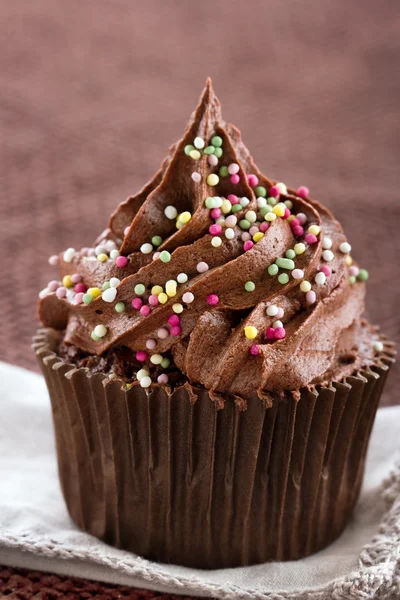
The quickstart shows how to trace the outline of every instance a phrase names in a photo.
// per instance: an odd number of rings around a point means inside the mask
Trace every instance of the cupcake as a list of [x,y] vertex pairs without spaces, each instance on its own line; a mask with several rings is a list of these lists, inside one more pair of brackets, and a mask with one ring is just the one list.
[[301,558],[325,547],[343,532],[359,495],[369,438],[382,389],[394,355],[393,345],[362,317],[368,272],[356,264],[340,224],[324,206],[311,199],[307,187],[291,190],[283,183],[267,179],[257,168],[237,129],[222,120],[219,103],[209,80],[182,139],[171,147],[156,176],[135,195],[122,202],[92,247],[70,248],[50,259],[59,273],[39,295],[39,317],[43,326],[35,337],[34,348],[46,380],[52,404],[60,481],[69,513],[79,528],[111,544],[154,560],[200,568],[219,568]]

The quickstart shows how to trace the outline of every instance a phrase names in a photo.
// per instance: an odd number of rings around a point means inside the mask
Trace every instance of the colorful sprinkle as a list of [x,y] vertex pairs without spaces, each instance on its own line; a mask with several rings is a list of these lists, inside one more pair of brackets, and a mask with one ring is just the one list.
[[256,287],[254,282],[250,281],[247,281],[244,286],[245,290],[248,292],[252,292],[254,291]]
[[373,349],[378,352],[382,352],[384,350],[384,346],[382,342],[378,341],[375,341],[373,344]]
[[180,283],[182,284],[187,282],[188,280],[188,276],[184,273],[180,273],[179,275],[178,273],[177,279],[178,283]]
[[346,254],[350,253],[351,249],[351,245],[347,242],[342,242],[339,247],[339,248],[341,252]]
[[139,383],[142,388],[147,388],[151,386],[152,382],[151,378],[149,376],[145,376],[140,379]]
[[148,339],[146,342],[146,348],[150,350],[153,350],[156,346],[156,341],[153,339]]
[[254,344],[249,349],[249,353],[254,356],[259,355],[260,351],[260,347],[258,345]]
[[228,172],[230,175],[234,175],[238,173],[240,169],[239,165],[236,163],[230,163],[228,167]]
[[288,249],[285,254],[286,258],[290,259],[294,259],[296,256],[296,252],[292,249]]
[[170,333],[172,337],[178,337],[181,333],[181,327],[179,326],[174,326],[170,328]]
[[167,374],[163,373],[157,377],[157,382],[160,384],[165,385],[167,384],[169,379]]
[[326,262],[330,262],[334,260],[334,255],[332,251],[330,250],[325,250],[322,252],[322,256],[323,258]]
[[274,330],[274,335],[275,339],[284,339],[286,335],[286,332],[284,328],[283,327],[279,327]]
[[275,276],[279,271],[279,267],[275,264],[271,264],[268,268],[268,272],[270,276]]
[[327,237],[324,237],[322,243],[322,245],[323,249],[328,250],[330,250],[332,246],[332,242],[331,238]]
[[189,304],[193,302],[194,300],[194,295],[190,292],[185,292],[182,297],[182,301],[187,304]]
[[143,303],[142,299],[138,298],[133,298],[131,302],[132,308],[134,308],[136,310],[140,310],[143,305]]
[[325,265],[322,265],[319,270],[323,273],[324,273],[326,277],[327,277],[331,276],[332,272],[329,266]]
[[105,336],[107,332],[107,328],[102,324],[98,324],[100,325],[96,325],[94,329],[94,334],[98,337],[100,338]]
[[145,293],[146,289],[144,285],[142,284],[138,284],[134,286],[134,291],[136,295],[142,295]]
[[244,329],[244,334],[247,339],[254,339],[256,338],[258,334],[258,330],[253,326],[246,326]]
[[200,149],[204,148],[205,144],[204,140],[202,138],[198,137],[196,137],[194,141],[194,144],[195,148]]
[[128,259],[124,256],[118,256],[115,261],[117,267],[121,268],[125,267],[128,263]]
[[211,166],[217,166],[218,164],[218,157],[214,154],[209,156],[208,157],[208,164]]
[[234,174],[230,176],[230,182],[235,185],[239,183],[240,181],[240,176],[238,174]]
[[[82,299],[82,300],[84,304],[89,305],[93,300],[93,296],[89,293],[85,293]],[[57,290],[56,294],[58,297],[62,297],[63,296],[58,296],[58,292],[63,288],[59,288],[59,290]]]
[[292,274],[292,277],[296,280],[300,280],[304,278],[304,271],[300,269],[294,269],[291,274]]
[[269,316],[274,316],[278,314],[278,307],[275,305],[269,305],[266,310],[266,314]]
[[305,186],[300,186],[297,190],[297,195],[302,198],[307,198],[309,195],[309,188]]
[[209,186],[215,186],[219,183],[219,179],[218,175],[214,174],[209,174],[206,181]]
[[115,311],[118,313],[122,313],[124,312],[126,307],[124,302],[117,302],[115,306]]
[[307,235],[306,233],[305,240],[306,242],[311,245],[317,243],[318,241],[318,239],[315,234],[309,233]]
[[272,327],[268,327],[265,334],[268,340],[271,340],[275,339],[275,329]]
[[170,262],[171,259],[171,255],[168,251],[164,250],[160,253],[160,260],[164,263]]
[[104,302],[110,303],[114,301],[116,297],[117,293],[117,292],[116,288],[111,288],[111,287],[102,292],[102,298]]
[[211,144],[215,147],[221,147],[223,143],[223,141],[221,137],[219,136],[214,136],[211,140]]
[[306,300],[308,304],[312,304],[315,303],[316,299],[316,295],[314,291],[312,290],[311,290],[306,293]]
[[149,316],[151,312],[151,310],[150,306],[146,305],[143,305],[140,309],[140,314],[145,317]]
[[248,184],[252,187],[254,187],[258,186],[259,181],[257,176],[253,174],[248,174],[247,177]]
[[220,237],[216,236],[214,237],[213,237],[211,241],[211,245],[216,248],[221,246],[222,244],[222,239]]
[[106,262],[108,259],[108,255],[104,253],[100,253],[102,254],[97,255],[97,260],[100,262]]
[[283,285],[288,283],[289,279],[289,275],[285,273],[283,273],[279,275],[278,278],[279,283]]
[[254,245],[254,243],[252,241],[248,240],[244,243],[244,249],[246,252],[250,250]]
[[176,295],[177,287],[177,282],[174,280],[168,280],[165,285],[165,290],[166,294],[170,297],[174,297]]
[[219,302],[219,297],[215,294],[210,294],[207,298],[207,303],[211,306],[216,306]]
[[226,239],[231,240],[229,239],[234,239],[235,235],[234,229],[231,228],[227,228],[225,231],[225,235]]
[[308,233],[310,233],[316,236],[317,236],[320,234],[321,228],[317,225],[313,224],[315,225],[311,225],[308,229]]
[[167,218],[171,220],[175,219],[177,217],[178,213],[177,209],[174,206],[170,205],[164,209],[164,213]]
[[136,355],[136,359],[140,362],[144,362],[147,360],[148,356],[146,352],[142,351],[137,351],[135,357]]
[[71,276],[69,275],[65,275],[62,280],[62,285],[67,288],[69,288],[73,286],[73,284],[71,280]]
[[300,287],[301,291],[302,291],[305,293],[309,292],[311,289],[311,283],[308,281],[305,280],[301,282]]
[[49,257],[48,261],[51,266],[56,266],[59,262],[59,256],[55,255],[53,255]]
[[180,321],[180,317],[176,314],[172,314],[174,315],[170,315],[170,316],[168,319],[168,324],[173,325],[171,326],[179,325]]
[[366,269],[360,269],[358,274],[357,279],[361,281],[367,281],[369,277],[369,273],[368,272]]
[[173,303],[172,310],[175,312],[173,313],[179,314],[183,312],[184,308],[181,303],[175,303],[174,305]]
[[201,156],[201,153],[197,150],[192,150],[189,155],[193,160],[200,160]]
[[148,243],[145,243],[141,245],[140,250],[143,254],[148,254],[152,252],[153,251],[153,247],[152,244]]
[[207,263],[203,261],[202,261],[197,264],[196,268],[199,273],[203,273],[207,271],[208,271],[209,267]]
[[158,299],[160,304],[164,304],[168,302],[168,298],[169,299],[167,294],[163,292],[162,292],[158,295]]
[[288,270],[292,270],[295,268],[295,264],[293,260],[287,258],[283,258],[279,257],[275,260],[276,265],[280,268]]
[[320,271],[320,272],[316,274],[315,278],[315,282],[319,285],[321,285],[325,284],[326,280],[326,276],[324,272]]
[[76,252],[74,248],[68,248],[63,254],[63,258],[64,262],[71,263],[76,254]]

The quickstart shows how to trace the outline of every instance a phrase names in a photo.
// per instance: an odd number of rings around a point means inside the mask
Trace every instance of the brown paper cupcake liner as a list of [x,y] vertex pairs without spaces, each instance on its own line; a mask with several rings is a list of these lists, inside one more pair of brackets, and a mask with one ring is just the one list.
[[135,384],[128,391],[121,387],[121,382],[66,363],[55,355],[57,333],[41,329],[34,340],[34,347],[49,390],[53,413],[60,482],[70,515],[80,528],[112,545],[129,550],[150,559],[201,568],[221,568],[260,563],[271,560],[294,560],[320,550],[338,537],[343,530],[359,495],[369,437],[385,379],[394,360],[392,346],[388,342],[376,364],[341,382],[301,390],[297,399],[289,392],[275,398],[271,408],[257,398],[247,400],[247,410],[230,395],[210,396],[207,391],[187,384],[172,391],[157,385],[148,391]]

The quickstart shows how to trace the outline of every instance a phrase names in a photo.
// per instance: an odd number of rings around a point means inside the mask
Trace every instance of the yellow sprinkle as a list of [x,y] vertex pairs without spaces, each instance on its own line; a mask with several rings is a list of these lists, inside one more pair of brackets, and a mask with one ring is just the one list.
[[276,214],[274,212],[270,212],[265,215],[265,221],[271,222],[275,220],[276,220]]
[[257,243],[258,242],[264,237],[264,233],[260,232],[256,232],[253,236],[253,241]]
[[150,358],[150,362],[153,364],[157,364],[155,365],[161,364],[162,360],[163,360],[163,356],[160,354],[153,354]]
[[201,157],[201,153],[197,150],[192,150],[189,154],[190,157],[194,160],[199,160]]
[[318,225],[312,225],[308,228],[308,232],[317,236],[320,233],[321,229]]
[[69,275],[67,275],[63,277],[62,282],[63,286],[68,288],[73,286],[73,282],[71,280],[71,276]]
[[102,253],[97,256],[97,260],[101,262],[105,262],[109,259],[108,258],[107,254]]
[[158,299],[161,304],[165,304],[168,300],[169,299],[166,293],[162,292],[158,295]]
[[306,293],[311,290],[311,284],[309,281],[303,280],[300,284],[300,289],[305,293]]
[[272,208],[273,213],[277,216],[282,217],[283,217],[285,213],[285,208],[286,208],[283,204],[279,203]]
[[166,294],[170,297],[172,297],[176,295],[177,283],[175,280],[170,280],[166,282],[165,287]]
[[231,212],[232,206],[231,202],[229,200],[225,199],[222,202],[221,208],[221,212],[224,214],[227,214]]
[[299,255],[305,252],[306,248],[306,247],[304,243],[298,243],[294,246],[294,250],[297,255]]
[[248,326],[244,328],[244,333],[246,338],[249,339],[253,339],[257,337],[258,332],[256,328],[252,326]]
[[219,183],[219,179],[218,175],[214,174],[210,174],[209,176],[208,174],[207,181],[206,179],[208,185],[211,186],[215,186]]
[[101,291],[98,287],[93,287],[95,288],[89,288],[87,291],[87,293],[91,295],[94,299],[95,298],[101,295],[102,292]]
[[159,285],[154,285],[151,290],[151,294],[154,295],[158,296],[159,294],[163,292],[163,287],[162,287]]
[[172,308],[175,313],[178,314],[182,313],[184,309],[183,305],[179,303],[174,303],[176,304],[173,304]]
[[351,256],[349,255],[347,255],[345,259],[345,263],[347,266],[351,266],[353,262],[353,260]]
[[190,212],[186,211],[184,211],[179,215],[177,220],[181,223],[184,224],[190,221],[192,216]]

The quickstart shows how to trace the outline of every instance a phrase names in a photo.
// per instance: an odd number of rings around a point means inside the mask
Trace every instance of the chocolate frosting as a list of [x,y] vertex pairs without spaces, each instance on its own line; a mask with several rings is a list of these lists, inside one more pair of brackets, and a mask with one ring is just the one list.
[[[171,147],[159,171],[144,188],[121,204],[110,218],[108,228],[96,239],[96,244],[114,246],[129,260],[125,266],[118,266],[118,260],[110,257],[103,263],[85,249],[70,256],[61,253],[59,260],[61,277],[78,273],[87,288],[100,287],[114,277],[119,279],[115,300],[107,303],[100,295],[89,304],[77,303],[73,291],[65,299],[46,289],[39,302],[39,318],[45,326],[65,331],[64,341],[96,356],[122,345],[136,352],[168,356],[191,383],[200,384],[210,391],[228,392],[246,398],[257,394],[261,397],[273,390],[294,390],[315,383],[344,377],[366,362],[373,351],[368,341],[371,331],[360,321],[364,306],[365,284],[349,274],[351,258],[341,250],[346,239],[340,225],[328,210],[315,201],[268,179],[259,171],[236,128],[222,120],[220,106],[209,80],[181,141]],[[256,213],[256,228],[265,222],[259,211],[263,203],[260,187],[267,189],[267,195],[290,209],[270,222],[267,230],[253,240],[240,223]],[[154,285],[164,288],[170,280],[177,282],[176,293],[163,304],[157,303],[146,317],[131,305],[138,283],[146,289],[139,297],[146,303]],[[232,211],[222,215],[222,221],[214,218],[205,203],[207,198],[227,199],[232,194],[240,200],[231,240],[226,237],[224,220]],[[288,274],[288,282],[268,273],[268,267],[301,242],[306,250],[293,258],[296,270],[304,272],[300,280],[293,277],[293,269],[280,269],[279,274]],[[283,339],[267,339],[266,330],[273,327],[277,317],[267,315],[267,308],[272,305],[283,309],[282,326],[286,335]],[[201,147],[198,151],[193,145],[198,137],[207,147],[216,136],[221,137],[223,153],[215,166]],[[182,306],[178,334],[172,335],[168,322],[177,304]],[[178,214],[190,213],[190,220],[183,224],[164,215],[168,206],[174,206]],[[291,216],[300,214],[305,222],[303,235],[291,225]],[[313,303],[300,286],[301,280],[310,282],[316,298]],[[145,254],[143,245],[149,245],[155,236],[162,238],[161,244]],[[329,266],[327,280],[318,284],[315,279],[321,268]],[[316,241],[305,242],[309,226],[317,226]],[[97,340],[91,333],[100,324],[106,326],[106,334]],[[236,179],[218,170],[236,164]],[[331,240],[332,259],[326,261],[327,238]],[[210,225],[221,223],[221,234],[210,233]],[[219,175],[216,185],[210,185],[209,174]],[[125,311],[117,314],[115,304],[125,303]],[[170,331],[166,337],[158,337],[159,328]],[[156,341],[155,349],[148,351],[148,339]],[[185,273],[188,281],[180,283],[177,275]],[[255,285],[253,292],[245,289],[246,281]],[[199,263],[206,263],[208,270],[200,272]],[[193,296],[193,302],[184,302],[189,291]],[[217,237],[222,241],[218,247],[210,243]]]

